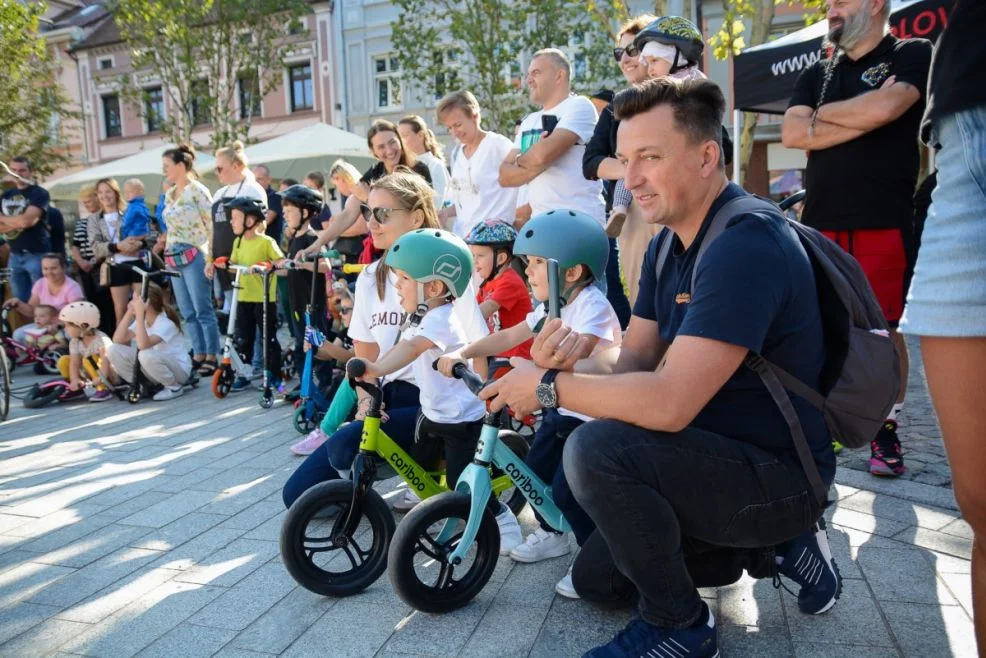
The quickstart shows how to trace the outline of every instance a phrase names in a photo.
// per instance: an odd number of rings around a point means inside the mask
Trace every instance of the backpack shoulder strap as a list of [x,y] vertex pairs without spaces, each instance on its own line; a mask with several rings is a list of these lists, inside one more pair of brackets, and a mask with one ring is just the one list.
[[656,264],[656,278],[659,282],[660,277],[671,251],[674,235],[670,229],[666,227],[662,229],[662,242],[657,255]]
[[776,205],[767,200],[751,194],[747,194],[731,199],[718,210],[710,223],[697,252],[692,272],[691,290],[694,294],[694,285],[699,263],[710,245],[725,231],[730,220],[740,215],[761,211],[772,211],[780,213]]

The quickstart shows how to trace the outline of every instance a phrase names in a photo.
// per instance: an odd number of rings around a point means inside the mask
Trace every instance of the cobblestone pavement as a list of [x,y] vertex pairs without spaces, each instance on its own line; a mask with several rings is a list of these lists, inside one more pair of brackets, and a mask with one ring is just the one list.
[[[283,511],[279,489],[299,460],[286,449],[297,439],[287,406],[261,411],[252,392],[217,401],[203,388],[172,402],[77,404],[32,411],[14,401],[10,418],[0,425],[0,656],[240,656],[399,657],[420,656],[575,656],[610,637],[628,621],[630,612],[607,612],[554,595],[554,583],[566,573],[569,557],[526,566],[502,558],[491,582],[474,602],[453,614],[437,616],[413,612],[396,597],[386,576],[361,595],[341,600],[322,598],[296,586],[281,564],[277,542]],[[723,656],[856,658],[974,656],[969,575],[971,533],[956,511],[947,464],[918,367],[914,369],[902,428],[909,472],[899,481],[878,480],[865,472],[866,454],[850,452],[841,456],[829,536],[846,584],[840,602],[829,614],[809,618],[798,613],[795,598],[765,581],[744,580],[732,586],[703,592],[717,616]],[[402,494],[392,480],[381,487],[389,499]],[[18,371],[15,386],[38,380]],[[527,531],[535,524],[527,510],[520,518]]]

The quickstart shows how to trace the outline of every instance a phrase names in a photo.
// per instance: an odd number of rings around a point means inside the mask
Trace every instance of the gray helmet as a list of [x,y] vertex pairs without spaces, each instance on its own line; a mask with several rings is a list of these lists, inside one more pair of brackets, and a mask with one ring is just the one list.
[[547,258],[557,260],[562,270],[582,264],[587,266],[594,278],[599,281],[604,281],[609,252],[609,243],[603,227],[588,214],[573,210],[561,209],[538,214],[523,225],[514,244],[514,254]]

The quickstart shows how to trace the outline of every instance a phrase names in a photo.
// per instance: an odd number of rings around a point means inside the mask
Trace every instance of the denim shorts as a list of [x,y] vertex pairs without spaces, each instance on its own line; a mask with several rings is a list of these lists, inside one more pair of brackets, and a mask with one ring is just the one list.
[[904,333],[940,337],[986,337],[986,107],[978,107],[949,115],[937,121],[933,128],[933,143],[942,144],[936,156],[938,180],[934,190],[903,318],[899,326]]

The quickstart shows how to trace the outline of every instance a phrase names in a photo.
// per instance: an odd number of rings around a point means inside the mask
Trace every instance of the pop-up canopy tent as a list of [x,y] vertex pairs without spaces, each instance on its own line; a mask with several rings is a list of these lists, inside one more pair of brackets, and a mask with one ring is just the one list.
[[250,146],[245,151],[251,165],[263,164],[268,167],[274,179],[292,178],[301,181],[309,171],[317,170],[326,173],[333,162],[342,157],[362,171],[374,162],[365,138],[323,123],[317,123],[291,133]]
[[[734,129],[738,129],[740,111],[781,114],[785,111],[799,75],[822,57],[823,40],[828,30],[828,23],[824,20],[766,44],[748,48],[734,59],[733,73]],[[935,41],[945,26],[955,0],[928,0],[902,1],[893,1],[890,19],[891,32],[900,38],[918,37]],[[734,138],[734,163],[738,166],[739,139]]]
[[[162,157],[164,152],[174,146],[165,145],[67,175],[45,185],[54,201],[76,201],[81,187],[86,184],[91,184],[103,178],[114,178],[122,186],[124,181],[131,178],[139,178],[145,185],[145,200],[151,203],[155,203],[160,192],[163,178],[162,169]],[[196,170],[210,169],[214,168],[214,158],[208,153],[196,152]]]

